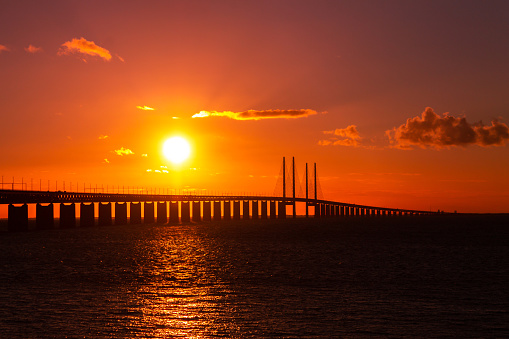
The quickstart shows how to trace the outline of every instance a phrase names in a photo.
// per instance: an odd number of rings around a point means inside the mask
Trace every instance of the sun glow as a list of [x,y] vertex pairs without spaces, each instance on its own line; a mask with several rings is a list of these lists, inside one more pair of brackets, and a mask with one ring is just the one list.
[[175,164],[179,164],[186,160],[190,156],[191,150],[190,145],[187,140],[181,137],[176,136],[169,139],[164,142],[163,147],[163,153],[166,158],[170,161]]

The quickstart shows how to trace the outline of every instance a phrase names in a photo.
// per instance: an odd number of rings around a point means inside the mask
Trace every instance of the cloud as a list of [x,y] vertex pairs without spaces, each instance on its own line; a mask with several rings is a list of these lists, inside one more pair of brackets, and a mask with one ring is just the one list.
[[98,139],[103,140],[109,137],[108,135],[100,135],[98,138]]
[[135,107],[141,110],[147,110],[152,111],[156,109],[153,108],[145,105],[143,106],[137,106]]
[[109,164],[110,162],[106,157],[104,160],[105,163]]
[[[317,144],[324,146],[332,145],[337,146],[352,146],[356,147],[360,146],[360,142],[361,138],[357,130],[357,125],[349,125],[348,127],[341,129],[337,129],[329,131],[322,132],[325,134],[334,135],[327,140],[320,140]],[[338,137],[344,138],[339,140]]]
[[5,51],[7,52],[11,50],[5,46],[0,44],[0,53],[4,51]]
[[432,108],[427,107],[420,117],[419,116],[407,119],[406,123],[385,132],[394,148],[408,149],[415,145],[422,148],[432,147],[438,149],[447,148],[453,146],[460,146],[465,147],[471,145],[477,145],[482,147],[493,146],[503,146],[509,139],[509,126],[496,120],[491,121],[491,126],[486,126],[481,122],[470,124],[465,117],[453,117],[448,115],[448,113],[444,113],[442,117],[435,113]]
[[148,157],[148,154],[143,154],[140,156],[144,157]]
[[317,114],[317,112],[313,110],[309,109],[291,110],[285,110],[276,109],[272,110],[250,110],[241,112],[221,111],[223,112],[213,111],[201,111],[193,115],[192,118],[217,117],[227,117],[231,119],[238,120],[250,120],[273,119],[292,119],[306,117],[312,115]]
[[108,61],[112,59],[111,53],[106,49],[97,45],[92,41],[88,41],[83,37],[79,39],[75,38],[62,44],[62,48],[58,51],[58,55],[69,55],[75,53],[80,53],[93,56],[98,56]]
[[40,47],[36,47],[30,44],[28,47],[24,48],[26,52],[31,53],[36,53],[41,52],[44,50]]
[[113,151],[118,155],[120,156],[127,155],[132,155],[135,153],[133,152],[129,149],[125,149],[124,147],[121,147],[121,149]]

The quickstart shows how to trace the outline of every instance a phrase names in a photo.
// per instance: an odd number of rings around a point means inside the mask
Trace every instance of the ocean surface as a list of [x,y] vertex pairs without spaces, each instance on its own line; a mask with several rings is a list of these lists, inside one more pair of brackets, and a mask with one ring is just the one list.
[[501,216],[442,216],[421,218],[310,219],[224,222],[156,225],[137,225],[33,231],[21,233],[0,232],[0,338],[72,337],[103,338],[209,338],[216,337],[241,338],[423,337],[496,338],[509,337],[509,218]]

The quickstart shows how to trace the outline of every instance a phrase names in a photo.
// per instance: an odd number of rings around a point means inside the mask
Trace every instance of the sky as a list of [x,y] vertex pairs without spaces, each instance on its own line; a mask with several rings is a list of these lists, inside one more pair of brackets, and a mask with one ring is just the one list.
[[[153,189],[173,192],[274,194],[284,155],[288,165],[294,156],[299,180],[303,180],[306,165],[316,163],[322,194],[326,200],[385,207],[466,212],[509,212],[509,42],[509,1],[392,1],[149,1],[2,1],[0,15],[0,171],[4,189],[22,181],[27,189],[74,190],[85,187]],[[191,143],[191,158],[179,165],[172,164],[162,154],[162,145],[171,136],[181,136]]]

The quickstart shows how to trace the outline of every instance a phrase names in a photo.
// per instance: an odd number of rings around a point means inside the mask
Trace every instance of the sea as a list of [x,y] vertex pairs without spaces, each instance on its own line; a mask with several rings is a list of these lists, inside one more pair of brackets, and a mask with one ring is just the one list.
[[365,338],[438,337],[477,338],[509,338],[509,217],[505,215],[444,215],[413,217],[352,217],[322,219],[248,220],[178,224],[118,225],[87,228],[59,229],[0,234],[0,338]]

